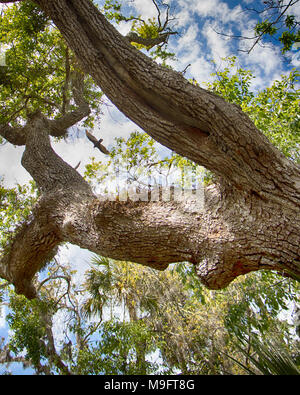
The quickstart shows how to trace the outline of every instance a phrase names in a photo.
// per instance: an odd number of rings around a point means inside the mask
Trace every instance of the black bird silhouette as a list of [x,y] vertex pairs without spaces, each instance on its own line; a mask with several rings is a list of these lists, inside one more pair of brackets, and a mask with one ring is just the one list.
[[86,130],[86,135],[89,140],[94,144],[94,148],[98,148],[101,152],[107,155],[110,154],[110,152],[106,149],[107,148],[100,143],[104,140],[102,139],[97,140],[93,135]]

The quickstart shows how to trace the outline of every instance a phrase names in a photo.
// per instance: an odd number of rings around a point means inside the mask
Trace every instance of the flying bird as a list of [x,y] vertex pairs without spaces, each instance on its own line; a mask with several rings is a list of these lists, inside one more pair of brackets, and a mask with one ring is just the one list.
[[110,152],[106,149],[107,148],[100,143],[104,140],[102,139],[97,140],[93,135],[86,130],[86,135],[89,140],[94,144],[94,148],[98,148],[101,152],[107,155],[110,154]]

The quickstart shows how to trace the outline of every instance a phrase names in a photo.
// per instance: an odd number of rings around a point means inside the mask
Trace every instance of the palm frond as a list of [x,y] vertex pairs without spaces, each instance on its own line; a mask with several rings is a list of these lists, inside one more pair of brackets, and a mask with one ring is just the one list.
[[277,340],[271,341],[263,341],[256,339],[250,343],[253,351],[252,355],[249,355],[248,349],[249,343],[247,340],[241,341],[242,345],[236,343],[235,345],[239,350],[252,364],[257,369],[257,373],[249,367],[245,365],[231,356],[227,355],[227,356],[238,364],[250,374],[275,375],[300,375],[300,370],[295,363],[293,359],[284,346],[284,345]]

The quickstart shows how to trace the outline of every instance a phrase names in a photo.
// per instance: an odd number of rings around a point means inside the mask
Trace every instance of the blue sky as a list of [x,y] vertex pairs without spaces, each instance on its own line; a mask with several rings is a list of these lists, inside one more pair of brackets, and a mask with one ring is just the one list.
[[[184,70],[187,65],[192,64],[188,69],[187,77],[193,77],[199,82],[208,81],[214,69],[210,61],[214,60],[218,66],[222,64],[222,58],[233,55],[237,55],[240,66],[251,69],[256,76],[255,89],[261,89],[268,85],[275,79],[279,78],[281,73],[287,72],[287,68],[300,67],[300,60],[295,57],[288,66],[280,54],[279,47],[270,43],[264,47],[257,45],[249,55],[238,50],[249,48],[252,40],[238,40],[230,39],[217,33],[241,35],[251,37],[253,33],[253,28],[257,21],[257,14],[253,12],[247,12],[246,7],[261,9],[263,1],[253,1],[249,0],[239,1],[227,0],[170,0],[168,2],[174,10],[174,14],[176,18],[175,27],[180,33],[180,37],[172,36],[170,40],[170,48],[176,53],[178,61],[171,65],[179,71]],[[151,0],[136,0],[132,3],[140,14],[155,18],[156,12]],[[298,7],[294,7],[293,12],[300,17],[300,4]]]
[[[261,5],[262,1],[245,0],[241,1],[225,0],[164,0],[172,6],[176,20],[174,28],[180,32],[180,36],[171,36],[168,48],[176,54],[178,61],[169,63],[178,71],[182,71],[190,64],[185,75],[189,78],[195,78],[199,83],[212,80],[211,73],[215,72],[215,67],[221,67],[224,62],[222,58],[234,55],[237,56],[238,65],[251,70],[256,77],[252,88],[260,90],[270,85],[274,80],[279,79],[281,74],[286,73],[293,67],[300,68],[300,56],[294,53],[288,64],[280,54],[280,50],[278,46],[270,44],[266,47],[256,46],[250,54],[238,51],[245,45],[244,41],[231,40],[217,33],[251,35],[256,22],[255,13],[248,13],[244,12],[246,6],[257,8]],[[133,131],[140,129],[121,114],[107,99],[106,104],[103,108],[103,118],[100,125],[95,127],[94,134],[103,136],[106,146],[112,143],[115,136],[127,136]],[[31,178],[23,168],[20,162],[24,148],[7,144],[1,148],[0,175],[4,175],[6,186],[12,186],[17,182],[23,184]],[[78,171],[83,174],[90,157],[95,156],[100,160],[104,158],[97,152],[93,151],[91,145],[83,136],[71,144],[63,141],[55,145],[55,150],[65,161],[74,166],[81,161]],[[75,266],[80,269],[81,276],[83,268],[81,263],[89,260],[90,254],[71,245],[69,249],[61,249],[61,259],[65,262],[75,262]],[[156,10],[151,0],[134,0],[129,3],[132,10],[146,18],[156,17]],[[0,317],[0,337],[7,333],[3,313]],[[128,34],[129,26],[125,22],[120,24],[118,28],[122,34]],[[299,3],[292,12],[300,18],[300,8]],[[216,62],[216,66],[212,65],[212,60]]]

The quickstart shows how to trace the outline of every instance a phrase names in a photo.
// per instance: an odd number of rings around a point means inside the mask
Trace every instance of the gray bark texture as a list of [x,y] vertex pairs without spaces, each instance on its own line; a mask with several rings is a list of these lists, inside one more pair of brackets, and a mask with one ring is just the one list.
[[106,95],[124,114],[160,143],[210,170],[219,176],[220,184],[206,188],[204,206],[201,210],[177,201],[162,202],[102,201],[94,196],[89,186],[76,171],[55,154],[50,145],[49,135],[59,136],[77,117],[88,113],[85,103],[77,100],[79,112],[56,121],[48,121],[41,113],[34,114],[24,128],[13,129],[6,125],[0,127],[0,134],[13,144],[27,145],[21,162],[37,183],[42,193],[33,213],[33,219],[22,227],[15,240],[9,254],[2,258],[0,275],[15,285],[16,290],[30,298],[36,295],[31,283],[34,275],[50,252],[62,242],[69,242],[104,256],[135,262],[163,270],[171,263],[187,261],[194,264],[200,280],[211,289],[222,289],[238,276],[260,269],[275,270],[283,274],[300,275],[300,172],[298,166],[284,157],[254,125],[247,115],[238,107],[207,91],[188,82],[181,74],[158,65],[131,45],[126,38],[122,37],[89,0],[37,0],[35,1],[52,19],[77,57],[86,73],[90,74]]

